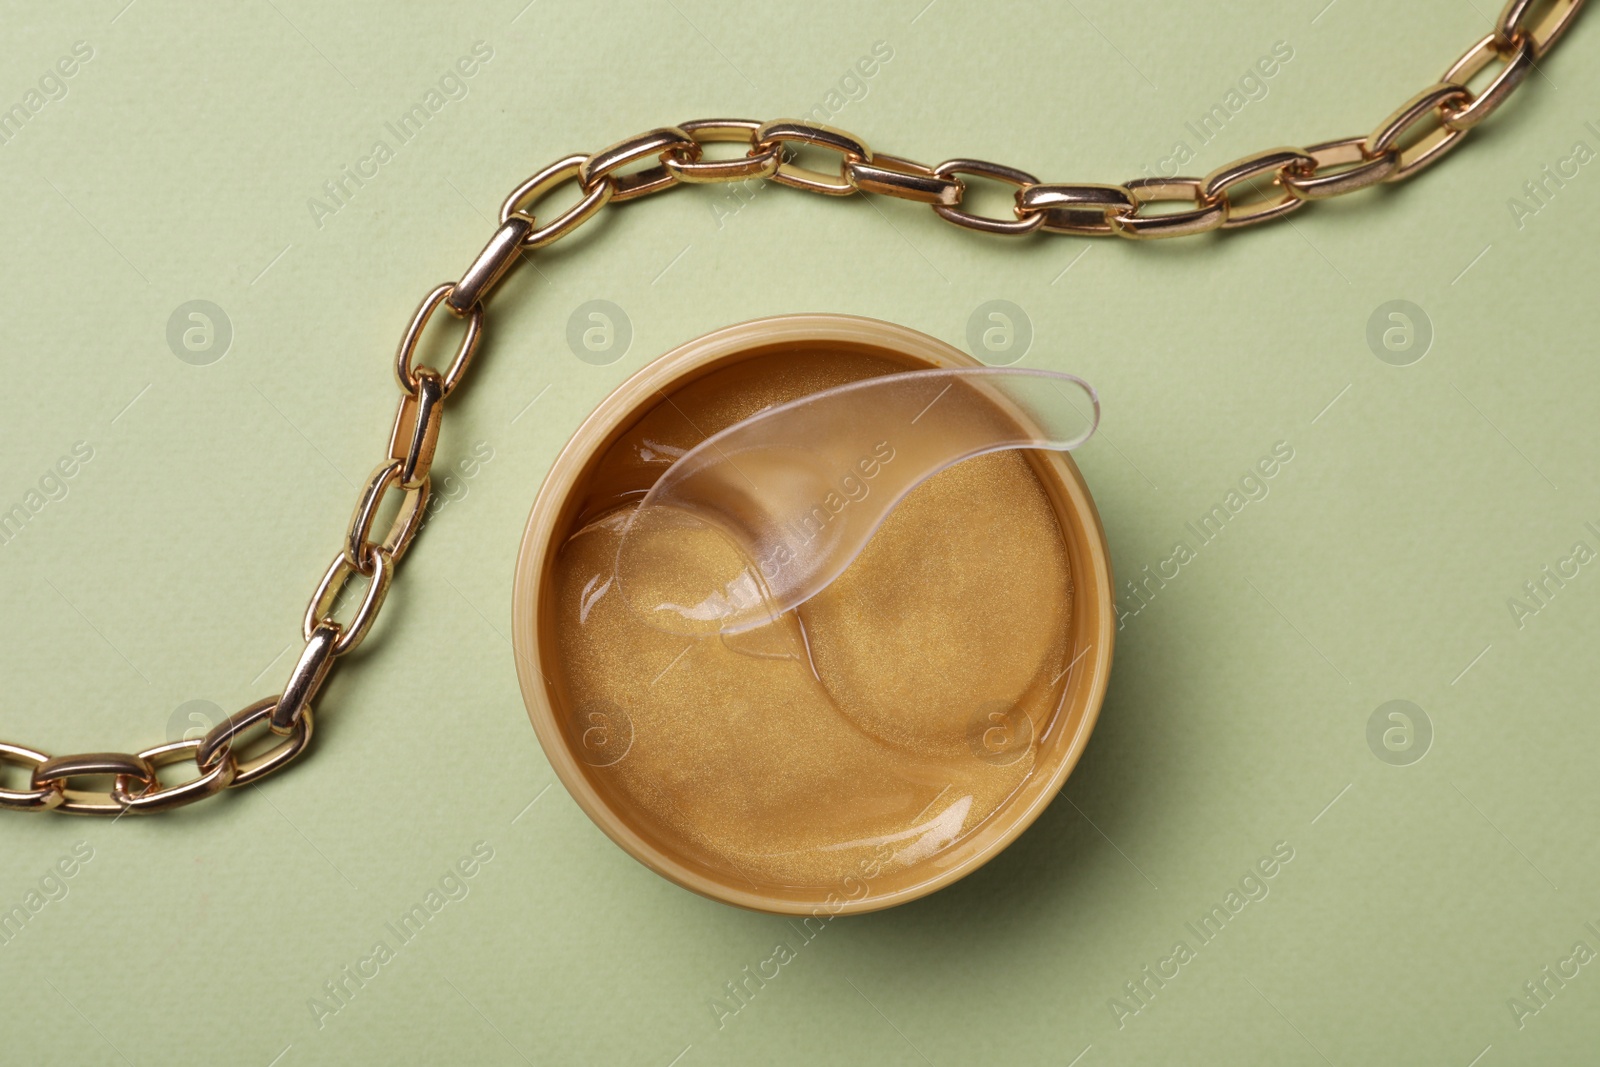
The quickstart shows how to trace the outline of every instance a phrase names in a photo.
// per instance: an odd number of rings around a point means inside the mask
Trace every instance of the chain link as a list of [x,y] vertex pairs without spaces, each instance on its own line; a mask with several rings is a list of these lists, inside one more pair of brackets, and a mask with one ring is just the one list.
[[[0,809],[103,815],[165,811],[260,780],[293,762],[307,750],[314,730],[312,705],[338,659],[356,650],[379,616],[400,561],[420,528],[430,488],[430,473],[446,402],[464,378],[481,341],[485,299],[520,258],[565,237],[606,207],[686,184],[765,180],[835,197],[869,193],[929,205],[941,218],[967,229],[1010,236],[1034,233],[1150,239],[1182,236],[1271,222],[1316,201],[1411,177],[1443,157],[1504,103],[1573,23],[1584,0],[1508,0],[1490,32],[1447,68],[1439,81],[1415,95],[1368,134],[1253,153],[1202,177],[1140,178],[1122,184],[1046,183],[1015,167],[964,157],[932,166],[875,152],[846,131],[801,120],[706,119],[657,128],[589,155],[569,155],[538,171],[512,191],[501,208],[499,227],[460,279],[434,288],[418,306],[395,354],[395,377],[402,393],[384,458],[360,492],[344,541],[313,592],[303,618],[304,647],[280,695],[255,702],[222,722],[203,737],[157,746],[135,754],[95,753],[56,758],[23,746],[0,742],[0,768],[15,766],[29,773],[25,789],[0,788]],[[440,306],[467,323],[450,365],[442,372],[416,361],[422,335]],[[966,176],[1014,186],[1012,218],[996,218],[965,207]],[[549,193],[571,182],[578,198],[543,224],[533,210]],[[838,153],[839,170],[831,174],[801,166],[793,153],[806,148]],[[401,495],[398,511],[381,541],[371,538],[379,507],[392,491]],[[358,576],[367,583],[348,622],[337,619],[341,601]],[[164,784],[159,769],[188,762],[195,773],[179,785]],[[245,756],[242,739],[264,728],[277,739]],[[705,158],[708,143],[744,147],[743,156]],[[109,789],[77,788],[79,779],[110,780]],[[1154,204],[1178,204],[1177,210],[1148,211]],[[1470,86],[1498,64],[1481,89]]]
[[[720,183],[773,177],[782,161],[781,156],[782,146],[776,143],[763,147],[757,139],[762,123],[753,120],[709,119],[680,124],[678,129],[685,132],[694,143],[693,150],[687,154],[669,148],[661,157],[663,166],[683,183]],[[703,146],[709,143],[744,143],[748,150],[745,156],[713,160],[703,159]]]
[[850,179],[848,167],[853,163],[871,163],[874,155],[864,142],[841,130],[820,124],[794,120],[777,120],[761,125],[756,134],[757,148],[752,151],[779,150],[790,144],[831,150],[842,155],[839,174],[833,175],[805,167],[791,160],[781,160],[770,180],[780,184],[826,195],[847,196],[858,191]]

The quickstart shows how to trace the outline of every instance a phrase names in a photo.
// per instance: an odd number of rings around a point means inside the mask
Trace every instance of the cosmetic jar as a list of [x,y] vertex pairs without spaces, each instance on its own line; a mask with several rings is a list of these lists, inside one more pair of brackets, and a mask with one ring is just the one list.
[[[717,330],[670,351],[626,380],[587,418],[555,460],[529,515],[515,574],[513,640],[520,684],[534,729],[558,778],[592,821],[626,852],[668,880],[718,901],[772,913],[822,916],[873,911],[924,896],[982,866],[1025,830],[1053,799],[1085,748],[1107,687],[1114,641],[1113,585],[1104,534],[1090,493],[1069,454],[1035,450],[994,452],[950,466],[910,491],[839,579],[779,621],[745,633],[692,637],[652,630],[617,592],[615,563],[620,524],[673,460],[711,435],[766,408],[850,381],[908,370],[980,365],[945,342],[892,323],[843,315],[805,314],[762,319]],[[837,495],[839,508],[871,490],[870,472],[893,460],[895,428],[885,425],[882,438]]]

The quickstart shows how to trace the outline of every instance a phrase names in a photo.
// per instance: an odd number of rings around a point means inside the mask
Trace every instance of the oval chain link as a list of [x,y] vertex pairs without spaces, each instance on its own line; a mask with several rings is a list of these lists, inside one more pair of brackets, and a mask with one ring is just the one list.
[[1583,6],[1584,0],[1554,0],[1542,16],[1530,26],[1528,16],[1540,7],[1541,0],[1509,0],[1496,23],[1496,36],[1504,43],[1509,44],[1521,33],[1526,33],[1534,46],[1536,58],[1541,58],[1568,29]]
[[[1226,217],[1222,224],[1223,228],[1233,228],[1265,222],[1281,217],[1307,203],[1282,186],[1281,177],[1290,172],[1303,173],[1315,168],[1317,161],[1312,155],[1295,148],[1277,148],[1245,157],[1211,172],[1202,182],[1201,195],[1206,202],[1225,201]],[[1282,192],[1272,199],[1242,206],[1231,198],[1230,191],[1234,186],[1269,177]]]
[[1041,212],[1024,212],[1020,205],[1020,197],[1030,188],[1040,184],[1038,179],[1029,173],[1006,165],[970,158],[958,158],[943,162],[932,169],[937,177],[949,179],[961,174],[980,177],[1015,186],[1017,202],[1013,206],[1014,219],[998,219],[981,215],[961,207],[962,198],[958,197],[955,204],[934,204],[932,210],[942,218],[964,228],[995,234],[1016,235],[1028,233],[1039,228],[1046,219]]
[[[669,148],[662,158],[663,166],[681,182],[690,184],[736,182],[773,177],[781,162],[782,145],[776,143],[762,148],[757,139],[762,123],[758,120],[724,119],[709,119],[683,123],[677,128],[685,132],[694,143],[693,151],[684,154]],[[747,151],[744,156],[727,159],[703,159],[703,145],[710,143],[745,144]]]
[[1504,65],[1486,87],[1469,101],[1458,106],[1447,106],[1442,110],[1443,124],[1453,130],[1464,131],[1471,128],[1497,110],[1531,71],[1535,61],[1536,51],[1531,37],[1520,32],[1511,43],[1505,45],[1494,35],[1487,36],[1465,54],[1442,75],[1441,82],[1464,86],[1498,58]]
[[770,179],[777,183],[825,195],[848,196],[858,192],[850,177],[849,166],[854,163],[872,163],[874,154],[866,144],[848,133],[825,125],[797,120],[777,120],[763,125],[756,133],[758,150],[780,149],[787,144],[798,144],[835,151],[843,157],[839,174],[832,175],[801,166],[793,161],[781,161]]
[[[26,747],[0,741],[0,764],[28,771],[27,788],[0,788],[0,809],[106,815],[164,811],[259,781],[302,756],[313,737],[313,704],[338,658],[356,651],[382,611],[395,573],[425,518],[433,460],[446,403],[464,378],[481,343],[485,300],[518,261],[571,233],[606,207],[681,185],[763,180],[836,197],[865,192],[930,206],[939,216],[963,228],[1011,236],[1032,233],[1146,239],[1182,236],[1267,223],[1320,200],[1411,177],[1453,150],[1478,124],[1500,109],[1576,19],[1585,0],[1508,0],[1490,32],[1369,134],[1253,153],[1200,177],[1142,178],[1119,184],[1045,183],[1019,168],[962,157],[931,166],[875,152],[849,132],[802,120],[705,119],[660,127],[596,152],[561,157],[517,186],[502,204],[498,227],[458,281],[435,287],[418,306],[396,353],[394,368],[401,395],[385,456],[363,486],[340,548],[312,594],[302,620],[303,647],[280,695],[257,701],[224,720],[201,739],[170,742],[135,754],[95,753],[55,758]],[[442,372],[416,360],[422,336],[440,306],[467,322],[450,363]],[[962,175],[1014,186],[1012,218],[995,218],[963,205],[969,188]],[[837,174],[801,167],[791,155],[801,147],[833,151],[841,158]],[[549,194],[571,182],[578,199],[541,224],[532,209]],[[382,540],[371,539],[380,505],[392,490],[402,494],[396,515]],[[159,768],[190,762],[194,773],[179,785],[163,784]],[[358,575],[367,583],[347,621],[339,621],[350,584]],[[278,739],[243,756],[241,738],[263,732]],[[743,146],[743,156],[704,158],[707,144]],[[82,778],[111,779],[108,791],[77,788]],[[1469,86],[1495,63],[1501,64],[1480,91]],[[1148,210],[1156,204],[1176,204],[1176,210]]]

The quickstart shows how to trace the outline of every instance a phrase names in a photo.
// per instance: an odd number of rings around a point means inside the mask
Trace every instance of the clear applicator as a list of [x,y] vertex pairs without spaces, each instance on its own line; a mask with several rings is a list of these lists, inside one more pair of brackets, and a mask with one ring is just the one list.
[[733,635],[768,624],[822,591],[850,565],[903,498],[931,476],[966,459],[1002,449],[1072,450],[1090,439],[1099,421],[1099,403],[1094,388],[1077,376],[1039,369],[963,368],[914,371],[864,379],[766,409],[713,435],[672,463],[628,518],[618,549],[616,573],[620,593],[642,620],[656,629],[691,636]]

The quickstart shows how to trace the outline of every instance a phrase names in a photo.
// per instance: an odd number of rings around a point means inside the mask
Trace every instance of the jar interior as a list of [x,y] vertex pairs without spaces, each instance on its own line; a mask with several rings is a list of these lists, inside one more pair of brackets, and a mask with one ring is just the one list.
[[[830,341],[756,348],[696,369],[636,406],[589,456],[567,495],[549,541],[538,600],[541,668],[561,737],[602,805],[635,836],[696,878],[766,899],[792,902],[859,901],[902,893],[970,856],[984,837],[1004,833],[1022,794],[1037,792],[1083,724],[1072,712],[1073,666],[1082,651],[1076,630],[1075,545],[1059,456],[1010,450],[977,457],[935,475],[902,501],[852,566],[828,588],[776,622],[745,633],[691,637],[652,629],[617,592],[615,562],[622,521],[674,459],[709,435],[772,405],[861,378],[928,366],[929,361],[871,346]],[[871,461],[893,463],[893,427],[886,426]]]

